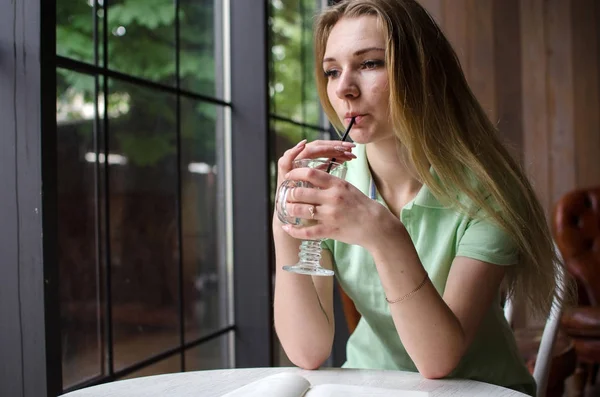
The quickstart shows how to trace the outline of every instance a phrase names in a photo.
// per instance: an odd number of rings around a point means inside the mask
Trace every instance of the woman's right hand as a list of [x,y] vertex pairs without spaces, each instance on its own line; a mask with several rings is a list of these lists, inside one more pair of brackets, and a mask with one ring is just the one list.
[[304,139],[292,148],[286,151],[278,161],[278,170],[277,187],[284,181],[284,176],[293,169],[293,162],[298,159],[335,158],[335,162],[342,163],[357,158],[351,151],[356,145],[350,142],[344,142],[329,140],[319,140],[308,143]]

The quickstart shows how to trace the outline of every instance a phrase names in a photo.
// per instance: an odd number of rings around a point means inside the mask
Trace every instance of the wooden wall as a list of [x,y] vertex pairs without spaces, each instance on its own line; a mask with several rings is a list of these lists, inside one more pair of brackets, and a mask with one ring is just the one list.
[[493,121],[497,122],[501,133],[524,165],[548,214],[559,198],[572,189],[600,184],[600,25],[600,2],[593,0],[420,0],[438,22],[457,51],[470,85]]

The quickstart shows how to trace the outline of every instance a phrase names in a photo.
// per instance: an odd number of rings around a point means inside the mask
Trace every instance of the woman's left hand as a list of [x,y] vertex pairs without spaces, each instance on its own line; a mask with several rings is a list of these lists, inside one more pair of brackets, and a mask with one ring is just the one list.
[[294,188],[288,196],[287,211],[291,216],[316,221],[313,225],[297,227],[289,225],[283,226],[284,230],[294,238],[308,240],[316,240],[330,238],[349,244],[355,244],[365,246],[375,237],[381,217],[391,216],[390,212],[376,201],[372,200],[347,181],[331,175],[324,171],[312,168],[298,168],[292,170],[285,176],[285,180],[299,180],[308,182],[317,188]]

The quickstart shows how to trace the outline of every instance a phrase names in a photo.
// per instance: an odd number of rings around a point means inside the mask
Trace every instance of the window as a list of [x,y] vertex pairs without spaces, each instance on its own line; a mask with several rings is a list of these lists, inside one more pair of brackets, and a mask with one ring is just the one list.
[[230,103],[227,99],[224,62],[224,0],[112,0],[56,0],[57,71],[57,100],[56,105],[58,176],[58,259],[60,270],[60,297],[63,388],[67,390],[110,380],[160,373],[233,366],[230,338],[233,332],[230,273],[221,248],[226,244],[227,205],[220,199],[226,190],[224,137]]
[[271,0],[270,30],[271,36],[271,46],[269,72],[269,87],[271,126],[271,146],[274,162],[288,149],[302,139],[314,140],[329,135],[328,126],[323,116],[316,89],[314,74],[314,59],[312,30],[314,17],[322,7],[322,0]]

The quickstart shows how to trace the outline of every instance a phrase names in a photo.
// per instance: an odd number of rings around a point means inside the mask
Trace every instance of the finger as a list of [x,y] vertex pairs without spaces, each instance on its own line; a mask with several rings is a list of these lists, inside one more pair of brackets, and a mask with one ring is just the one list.
[[306,187],[297,187],[290,190],[287,197],[287,203],[297,203],[310,204],[317,205],[321,203],[321,198],[322,192],[318,189]]
[[321,224],[316,224],[312,226],[303,226],[299,227],[290,225],[286,225],[282,226],[283,230],[287,232],[291,237],[301,240],[320,240],[326,238],[326,234],[327,228]]
[[357,156],[352,153],[351,148],[349,148],[338,146],[333,147],[329,146],[321,147],[307,147],[296,157],[299,159],[332,158],[345,158],[346,160],[355,159]]
[[319,141],[318,143],[312,142],[306,146],[302,152],[298,154],[298,159],[310,158],[333,157],[347,161],[357,157],[351,151],[355,147],[354,143],[334,141],[330,141],[327,143],[320,143],[325,141]]
[[319,207],[311,204],[297,203],[288,203],[286,206],[287,213],[291,216],[296,218],[300,218],[310,220],[318,220]]
[[285,151],[281,158],[279,159],[278,164],[279,169],[285,171],[292,169],[293,165],[293,162],[297,157],[304,149],[306,145],[306,139],[301,141],[295,146]]
[[285,180],[304,181],[309,182],[315,187],[321,189],[325,189],[331,186],[334,182],[334,181],[340,179],[322,170],[311,168],[297,168],[289,171],[285,176]]
[[348,142],[346,141],[342,142],[338,140],[313,140],[315,141],[311,141],[308,145],[327,145],[331,146],[340,145],[347,147],[352,148],[356,146],[357,145],[352,142]]

